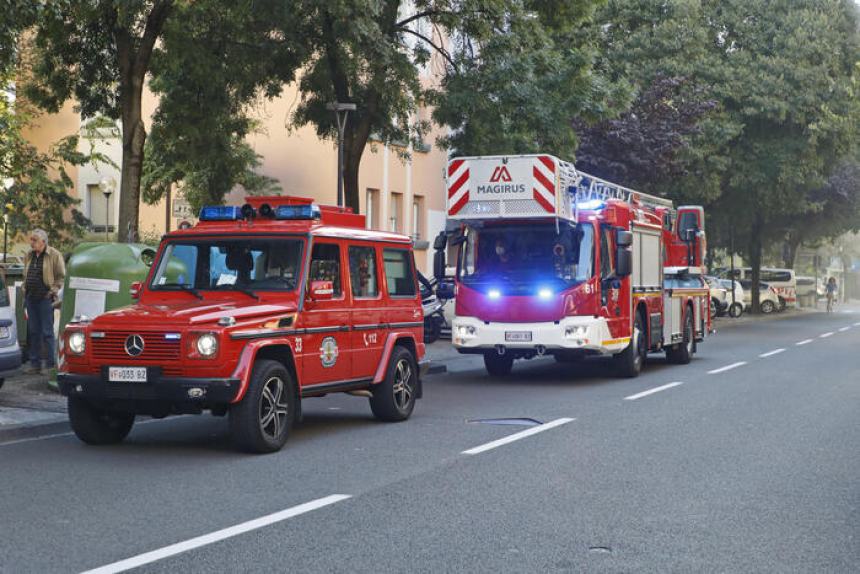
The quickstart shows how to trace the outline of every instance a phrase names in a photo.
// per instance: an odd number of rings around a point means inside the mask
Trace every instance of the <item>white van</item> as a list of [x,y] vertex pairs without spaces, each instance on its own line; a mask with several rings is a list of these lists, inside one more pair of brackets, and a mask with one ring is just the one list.
[[[774,268],[766,268],[762,267],[760,271],[760,282],[768,284],[776,293],[778,298],[780,310],[784,310],[787,306],[798,307],[797,294],[797,282],[794,270],[790,269]],[[751,281],[751,267],[735,268],[735,279],[742,281]],[[727,278],[730,274],[730,270],[726,270],[721,273],[721,277]]]

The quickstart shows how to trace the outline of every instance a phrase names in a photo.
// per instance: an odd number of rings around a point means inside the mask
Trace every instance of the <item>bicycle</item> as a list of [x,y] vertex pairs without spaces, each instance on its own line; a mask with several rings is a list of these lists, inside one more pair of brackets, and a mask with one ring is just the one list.
[[826,299],[827,298],[826,312],[829,313],[833,312],[833,308],[835,303],[835,293],[827,293]]

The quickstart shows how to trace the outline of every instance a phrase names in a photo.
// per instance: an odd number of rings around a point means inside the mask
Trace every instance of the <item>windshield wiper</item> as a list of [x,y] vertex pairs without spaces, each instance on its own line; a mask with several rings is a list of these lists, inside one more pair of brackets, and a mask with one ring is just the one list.
[[260,297],[256,293],[256,292],[249,288],[240,286],[232,285],[233,289],[232,290],[238,291],[251,297],[257,300],[260,300]]
[[196,289],[187,284],[171,283],[159,285],[159,287],[178,287],[179,289],[189,293],[201,300],[204,299],[203,295]]

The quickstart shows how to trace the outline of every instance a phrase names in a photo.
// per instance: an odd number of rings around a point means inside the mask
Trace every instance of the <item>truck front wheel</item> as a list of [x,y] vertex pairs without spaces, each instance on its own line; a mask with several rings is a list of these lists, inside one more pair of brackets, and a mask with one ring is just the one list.
[[623,377],[630,378],[636,377],[640,374],[647,355],[647,349],[646,334],[641,316],[637,311],[635,319],[633,333],[629,345],[620,353],[614,357],[618,374]]
[[268,453],[280,450],[287,441],[297,411],[295,384],[289,372],[280,362],[269,360],[259,360],[255,364],[247,391],[241,402],[232,406],[230,412],[230,428],[233,439],[239,449],[252,453]]
[[500,356],[496,350],[484,352],[484,360],[485,366],[489,374],[493,376],[506,376],[511,373],[514,360],[513,356],[508,353],[501,355]]
[[80,397],[68,397],[68,413],[72,429],[78,438],[86,444],[97,445],[117,444],[123,441],[129,433],[133,425],[135,418],[135,414],[113,412],[100,409]]

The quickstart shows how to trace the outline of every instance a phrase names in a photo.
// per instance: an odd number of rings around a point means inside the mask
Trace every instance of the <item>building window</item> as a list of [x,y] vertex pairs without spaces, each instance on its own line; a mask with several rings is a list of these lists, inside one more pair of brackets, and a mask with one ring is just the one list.
[[89,212],[89,216],[92,226],[91,228],[93,232],[104,232],[107,224],[107,232],[114,232],[115,228],[113,220],[114,202],[116,193],[110,194],[107,201],[98,184],[89,184],[87,187]]
[[389,226],[389,230],[395,232],[402,232],[403,228],[403,219],[402,215],[403,205],[402,194],[400,193],[392,192],[390,199]]
[[379,220],[379,190],[368,188],[366,191],[365,207],[366,217],[366,227],[369,229],[380,229]]
[[420,196],[415,196],[413,199],[412,212],[412,236],[415,241],[418,241],[422,239],[425,233],[424,224],[424,198]]

